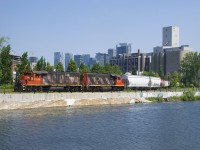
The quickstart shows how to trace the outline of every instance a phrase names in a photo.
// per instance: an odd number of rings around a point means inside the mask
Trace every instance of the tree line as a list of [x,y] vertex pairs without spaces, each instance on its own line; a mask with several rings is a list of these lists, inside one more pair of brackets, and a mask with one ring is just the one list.
[[[185,87],[199,87],[200,85],[200,53],[196,52],[189,52],[191,53],[187,53],[183,60],[181,61],[180,65],[179,70],[176,71],[168,75],[164,76],[162,72],[157,73],[150,71],[151,72],[144,71],[142,75],[158,77],[161,77],[162,79],[169,80],[170,82],[170,86],[176,87],[180,86]],[[2,37],[0,37],[0,85],[5,84],[11,84],[13,83],[12,70],[12,57],[10,54],[11,50],[11,46],[6,44],[8,40],[8,38]],[[97,63],[93,65],[91,69],[86,65],[82,63],[78,68],[74,60],[70,60],[70,61],[67,68],[67,72],[78,72],[82,73],[84,72],[99,73],[118,74],[122,74],[122,72],[117,65],[111,66],[110,64],[106,64],[103,66]],[[54,70],[54,66],[51,66],[49,62],[46,62],[45,58],[42,56],[32,70],[37,71],[59,71],[64,72],[64,67],[62,63],[60,62],[56,65]],[[29,63],[28,57],[28,53],[24,52],[21,57],[21,63],[17,65],[17,70],[16,81],[20,75],[23,75],[26,70],[31,70],[30,61]],[[132,75],[136,75],[137,70],[133,68]]]
[[[6,45],[8,39],[4,37],[0,37],[0,85],[5,84],[11,84],[13,83],[13,74],[12,70],[13,60],[12,55],[10,55],[11,50],[11,46],[10,45]],[[17,65],[17,68],[16,77],[14,80],[19,80],[19,77],[24,74],[25,71],[31,71],[29,70],[38,71],[48,71],[52,72],[55,71],[64,72],[64,67],[62,63],[60,62],[55,66],[55,70],[53,65],[52,67],[49,62],[46,62],[46,60],[43,56],[41,57],[33,68],[32,70],[31,65],[28,59],[28,52],[24,52],[21,57],[21,63]],[[74,60],[70,60],[69,64],[67,68],[67,72],[78,72],[82,73],[86,72],[99,73],[121,74],[122,73],[121,71],[117,65],[111,66],[110,64],[106,64],[103,66],[102,66],[97,63],[93,65],[91,69],[86,65],[82,63],[81,64],[78,68]]]
[[[111,66],[110,64],[106,64],[103,66],[97,63],[93,65],[91,69],[86,65],[83,63],[82,62],[78,68],[75,61],[71,59],[66,70],[68,72],[78,72],[82,73],[86,72],[99,73],[121,74],[122,73],[118,66],[117,65]],[[62,63],[60,62],[55,66],[55,70],[53,65],[52,67],[49,62],[46,62],[45,58],[42,56],[38,61],[34,67],[33,68],[34,71],[55,71],[64,72],[64,67]],[[31,70],[30,63],[28,60],[28,55],[26,51],[22,56],[21,63],[21,64],[17,66],[18,68],[19,75],[21,75],[23,74],[25,70]]]
[[8,39],[4,37],[0,37],[0,82],[1,86],[3,84],[11,84],[13,80],[12,77],[12,58],[10,54],[11,48],[11,46],[9,45],[5,45],[5,42],[6,44]]

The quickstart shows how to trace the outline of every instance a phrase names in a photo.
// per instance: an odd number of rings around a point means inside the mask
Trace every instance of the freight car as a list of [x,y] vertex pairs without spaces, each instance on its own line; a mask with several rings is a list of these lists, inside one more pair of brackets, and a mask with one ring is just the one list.
[[67,91],[65,92],[71,91],[69,92],[78,91],[109,91],[114,90],[112,91],[119,90],[123,90],[124,86],[124,85],[120,76],[116,75],[103,74],[91,73],[87,73],[79,74],[81,73],[63,72],[57,72],[37,71],[26,71],[23,76],[21,76],[19,81],[15,84],[15,91],[25,91],[29,92],[36,91]]
[[107,74],[88,73],[84,73],[82,77],[83,89],[83,91],[119,91],[124,89],[124,84],[122,80],[121,76],[117,75]]
[[123,81],[126,89],[128,88],[131,89],[138,89],[142,90],[151,89],[157,89],[162,87],[166,87],[169,86],[169,82],[167,81],[162,80],[161,78],[148,76],[143,76],[131,75],[131,73],[127,73],[123,75],[122,78]]

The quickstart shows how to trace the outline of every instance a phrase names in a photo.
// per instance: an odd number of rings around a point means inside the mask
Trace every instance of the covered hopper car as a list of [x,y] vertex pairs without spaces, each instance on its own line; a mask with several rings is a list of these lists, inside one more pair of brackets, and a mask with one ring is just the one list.
[[162,80],[161,78],[157,77],[145,76],[131,75],[131,73],[127,73],[123,75],[122,78],[123,81],[125,86],[125,89],[129,88],[130,89],[141,89],[139,90],[145,89],[143,90],[150,89],[157,89],[162,87],[166,87],[169,86],[169,81]]

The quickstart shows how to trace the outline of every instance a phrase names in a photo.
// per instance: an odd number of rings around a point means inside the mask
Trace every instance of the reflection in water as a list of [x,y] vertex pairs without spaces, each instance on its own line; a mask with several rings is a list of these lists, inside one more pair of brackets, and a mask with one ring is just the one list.
[[82,107],[71,107],[49,108],[32,109],[18,110],[0,111],[0,150],[18,149],[20,150],[35,149],[83,149],[153,149],[200,149],[200,137],[199,114],[200,116],[199,102],[192,102],[190,103],[160,103],[116,106]]

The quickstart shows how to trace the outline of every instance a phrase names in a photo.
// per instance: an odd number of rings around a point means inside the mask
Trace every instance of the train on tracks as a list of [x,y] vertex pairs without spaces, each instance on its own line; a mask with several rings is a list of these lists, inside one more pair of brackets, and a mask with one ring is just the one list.
[[40,91],[64,91],[68,92],[85,91],[89,91],[93,92],[100,91],[119,91],[124,89],[124,84],[120,75],[105,74],[91,73],[85,73],[81,74],[76,72],[57,72],[37,71],[26,71],[23,76],[21,76],[18,82],[16,82],[14,90],[17,91],[23,91],[30,92],[35,91],[33,92]]
[[15,86],[14,91],[19,92],[38,92],[42,91],[45,92],[52,91],[75,92],[92,92],[115,91],[121,91],[128,88],[131,89],[142,89],[140,90],[147,89],[155,89],[169,86],[169,82],[167,81],[162,80],[159,78],[143,76],[136,76],[132,75],[129,73],[127,73],[123,75],[109,74],[89,73],[83,73],[83,74],[76,72],[59,72],[37,71],[26,71],[19,79],[15,84]]

